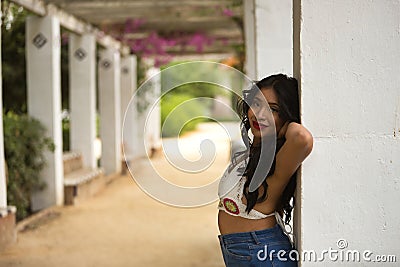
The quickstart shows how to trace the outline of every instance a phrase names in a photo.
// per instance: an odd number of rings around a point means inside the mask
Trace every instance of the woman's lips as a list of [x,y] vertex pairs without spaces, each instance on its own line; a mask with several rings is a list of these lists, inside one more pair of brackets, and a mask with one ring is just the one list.
[[257,130],[261,130],[260,129],[268,127],[267,125],[261,124],[256,121],[252,121],[253,123],[253,127],[257,129]]

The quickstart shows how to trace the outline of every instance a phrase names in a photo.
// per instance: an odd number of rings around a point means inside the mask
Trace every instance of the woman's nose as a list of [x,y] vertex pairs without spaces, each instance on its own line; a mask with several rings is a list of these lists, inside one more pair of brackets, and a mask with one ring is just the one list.
[[270,113],[269,108],[265,106],[264,106],[262,107],[261,107],[257,110],[256,115],[257,119],[261,120],[262,119],[266,119],[268,117],[268,113]]
[[258,121],[271,122],[273,121],[273,118],[272,113],[268,106],[267,106],[260,108],[256,113],[256,117]]

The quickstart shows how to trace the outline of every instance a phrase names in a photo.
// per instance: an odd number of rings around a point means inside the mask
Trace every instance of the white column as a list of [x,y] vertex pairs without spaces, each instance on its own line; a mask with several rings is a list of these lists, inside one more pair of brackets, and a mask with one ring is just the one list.
[[[292,76],[292,47],[293,43],[292,38],[292,0],[254,0],[254,6],[250,3],[245,3],[244,7],[245,9],[245,30],[247,30],[246,38],[250,38],[246,40],[247,50],[247,65],[250,71],[249,75],[254,75],[251,66],[256,66],[255,73],[256,77],[249,77],[260,79],[275,73],[285,73]],[[254,19],[255,37],[252,36],[254,30],[251,29],[253,21],[253,7],[254,9]],[[256,46],[250,46],[253,41]],[[246,21],[248,25],[246,26]]]
[[47,16],[42,18],[34,16],[28,16],[26,23],[27,86],[28,104],[28,113],[43,123],[47,130],[47,134],[53,141],[55,145],[55,152],[46,151],[45,154],[47,164],[41,175],[42,179],[46,182],[47,186],[43,191],[36,192],[32,197],[32,209],[37,210],[45,208],[55,204],[59,205],[63,205],[63,170],[62,147],[61,112],[61,95],[60,62],[60,27],[59,22],[56,18]]
[[[124,116],[127,110],[127,108],[131,100],[134,93],[137,87],[137,59],[135,55],[131,55],[121,59],[121,123],[124,123]],[[130,114],[126,117],[132,119],[126,120],[123,126],[124,131],[123,136],[123,143],[125,156],[128,161],[133,159],[135,155],[135,148],[138,148],[137,144],[138,140],[137,135],[137,108],[130,108],[128,112],[133,112],[136,114]],[[136,106],[135,101],[130,104]]]
[[[2,79],[1,48],[1,31],[0,34],[0,210],[6,208],[7,206],[7,191],[6,182],[5,169],[4,148],[4,144],[3,123],[3,119],[2,88]],[[0,22],[0,27],[1,25],[1,20]],[[1,8],[0,6],[0,10],[1,12]]]
[[147,148],[149,149],[157,150],[161,148],[161,111],[159,98],[161,94],[161,81],[160,68],[153,67],[148,70],[146,74],[147,78],[152,78],[152,86],[148,89],[150,89],[146,94],[146,98],[149,104],[148,109],[153,108],[148,114],[149,118],[147,118],[146,130],[146,134],[144,138]]
[[94,143],[96,136],[96,42],[94,34],[86,34],[82,36],[78,36],[74,34],[70,34],[69,49],[69,53],[70,97],[70,112],[71,116],[70,121],[70,147],[72,151],[77,151],[81,153],[83,157],[84,166],[94,168],[97,166]]
[[245,37],[246,57],[244,69],[245,72],[248,77],[254,80],[257,76],[256,69],[256,59],[257,61],[256,52],[256,46],[255,23],[255,0],[247,0],[243,2],[244,16],[244,29]]
[[104,169],[106,174],[116,173],[121,171],[121,118],[120,81],[120,55],[118,51],[111,49],[107,49],[100,52],[100,60],[98,64],[99,101],[100,119],[100,136],[102,143],[101,165]]
[[[303,0],[295,2],[295,39],[298,43],[295,50],[296,74],[301,81],[301,114],[303,123],[314,135],[314,148],[310,156],[302,165],[302,182],[299,188],[301,199],[301,219],[300,244],[303,250],[314,250],[319,256],[323,250],[331,248],[341,251],[336,244],[339,239],[345,239],[340,243],[348,246],[343,251],[355,250],[361,252],[361,265],[367,265],[362,258],[364,249],[372,252],[371,259],[376,255],[397,255],[397,262],[400,256],[398,246],[400,238],[400,215],[397,211],[400,200],[400,81],[399,54],[400,40],[399,28],[400,22],[400,1],[358,0],[341,1],[339,5],[335,1]],[[323,266],[352,265],[346,262],[330,262],[327,256]],[[303,266],[315,266],[314,262],[303,262]]]

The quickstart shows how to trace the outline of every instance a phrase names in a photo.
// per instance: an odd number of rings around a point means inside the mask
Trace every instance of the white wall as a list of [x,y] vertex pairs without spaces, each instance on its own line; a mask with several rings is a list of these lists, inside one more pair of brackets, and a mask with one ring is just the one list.
[[[297,8],[301,8],[301,12],[295,12],[295,48],[294,52],[295,74],[301,81],[301,106],[302,122],[314,134],[314,149],[309,158],[304,162],[302,169],[300,227],[301,225],[300,247],[304,250],[316,250],[317,252],[330,247],[337,249],[336,243],[341,237],[348,241],[348,249],[362,251],[369,248],[374,254],[396,254],[399,262],[400,218],[398,206],[400,202],[400,49],[400,1],[371,1],[357,0],[335,1],[303,0],[294,2]],[[340,263],[327,261],[322,264],[336,266]],[[310,266],[316,263],[305,262],[302,266]]]
[[255,28],[256,58],[255,62],[256,66],[256,77],[250,77],[259,79],[263,78],[274,73],[278,73],[282,72],[292,76],[292,8],[292,0],[255,0]]

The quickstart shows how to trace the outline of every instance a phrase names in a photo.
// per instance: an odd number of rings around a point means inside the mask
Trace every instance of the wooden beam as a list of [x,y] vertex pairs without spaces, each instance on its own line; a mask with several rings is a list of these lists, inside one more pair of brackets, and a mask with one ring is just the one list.
[[196,53],[192,54],[184,54],[180,55],[178,54],[174,55],[174,60],[177,61],[190,61],[205,60],[212,61],[216,60],[220,61],[228,58],[234,56],[234,53],[228,53],[224,52],[226,53],[216,53],[200,54]]
[[52,4],[47,4],[41,0],[10,0],[18,5],[23,7],[40,16],[50,15],[58,18],[62,26],[71,31],[78,34],[93,33],[96,37],[97,42],[101,45],[105,47],[110,47],[119,50],[124,55],[129,54],[130,49],[122,44],[121,43],[92,25],[72,15]]
[[[182,11],[180,12],[175,10],[170,12],[167,10],[162,10],[154,11],[148,10],[140,12],[138,10],[114,8],[106,9],[102,8],[90,9],[86,9],[66,8],[65,10],[79,17],[85,18],[89,18],[94,17],[97,19],[107,19],[111,18],[126,21],[124,20],[131,19],[139,19],[145,22],[148,21],[159,21],[163,19],[168,20],[172,19],[184,21],[205,21],[209,20],[226,21],[231,21],[232,18],[224,16],[217,12],[213,14],[204,15],[193,12],[186,12]],[[243,15],[239,14],[235,17],[240,17]],[[113,17],[117,16],[117,18]]]
[[[209,37],[211,37],[215,39],[225,39],[223,38],[241,41],[243,42],[243,37],[241,32],[238,28],[226,29],[227,30],[220,28],[222,29],[205,29],[202,33]],[[152,32],[149,30],[143,29],[139,29],[138,31],[131,33],[125,33],[124,36],[125,39],[143,39],[149,36]],[[119,29],[121,32],[124,28],[124,25],[113,25],[114,30],[115,29]],[[188,32],[188,36],[190,33],[194,33],[192,32]]]
[[[206,30],[211,28],[218,29],[223,29],[238,28],[237,24],[233,21],[227,20],[220,20],[216,19],[204,20],[199,19],[197,20],[193,19],[189,21],[181,20],[180,19],[166,18],[164,21],[159,19],[149,20],[140,26],[140,31],[156,31],[164,32],[179,31],[184,31],[193,32]],[[88,20],[97,25],[101,25],[106,26],[106,25],[125,24],[127,19],[126,17],[118,16],[102,16],[93,15],[89,16],[86,16]]]
[[163,0],[165,1],[157,0],[118,0],[114,1],[106,0],[91,0],[87,1],[83,0],[51,0],[51,2],[58,5],[62,7],[67,6],[73,4],[84,6],[97,7],[106,5],[111,6],[118,6],[127,5],[139,8],[144,7],[149,8],[172,7],[181,6],[183,5],[197,7],[227,6],[232,4],[231,0],[177,0]]

